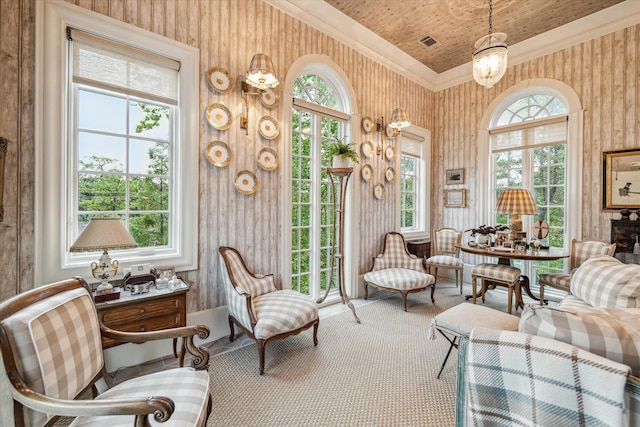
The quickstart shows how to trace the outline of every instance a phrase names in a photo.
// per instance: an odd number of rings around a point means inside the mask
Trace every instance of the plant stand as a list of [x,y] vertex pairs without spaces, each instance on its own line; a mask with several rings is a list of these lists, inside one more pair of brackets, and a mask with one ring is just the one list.
[[[338,287],[339,293],[342,299],[342,303],[347,305],[351,310],[355,318],[357,323],[361,323],[356,313],[354,305],[349,299],[346,291],[344,288],[344,257],[343,253],[344,249],[344,216],[346,204],[346,192],[349,179],[354,169],[350,167],[348,168],[327,168],[327,172],[330,177],[333,203],[333,219],[332,234],[334,237],[332,248],[333,255],[331,261],[330,272],[327,287],[324,296],[317,300],[318,304],[323,302],[326,298],[329,292],[334,270],[334,260],[338,261]],[[339,195],[336,194],[336,185],[339,185]],[[338,233],[336,233],[336,225],[338,228]]]

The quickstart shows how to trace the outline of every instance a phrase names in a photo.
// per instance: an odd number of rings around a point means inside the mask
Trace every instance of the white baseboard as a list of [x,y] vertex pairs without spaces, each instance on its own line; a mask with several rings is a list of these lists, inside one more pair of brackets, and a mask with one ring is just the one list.
[[[146,362],[159,359],[164,358],[173,354],[172,340],[162,340],[140,344],[125,344],[107,349],[104,351],[105,359],[105,365],[108,372],[112,372],[123,367],[139,365]],[[187,317],[187,325],[206,325],[210,330],[210,336],[205,340],[195,339],[196,344],[200,344],[212,342],[229,335],[228,316],[226,306],[223,306],[188,314]]]

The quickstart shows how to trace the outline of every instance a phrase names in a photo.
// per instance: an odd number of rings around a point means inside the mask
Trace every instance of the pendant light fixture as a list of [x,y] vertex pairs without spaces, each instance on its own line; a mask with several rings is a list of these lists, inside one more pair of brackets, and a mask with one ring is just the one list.
[[474,45],[475,49],[472,56],[473,74],[474,80],[479,84],[489,89],[503,77],[506,71],[507,65],[507,54],[508,50],[505,41],[508,36],[504,33],[492,33],[492,0],[489,0],[489,30],[487,35],[480,38]]

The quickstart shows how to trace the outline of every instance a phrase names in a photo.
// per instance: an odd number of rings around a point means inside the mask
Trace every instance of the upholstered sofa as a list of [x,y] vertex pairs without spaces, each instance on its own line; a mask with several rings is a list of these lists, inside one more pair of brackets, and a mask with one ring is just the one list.
[[[629,411],[629,425],[640,425],[640,265],[625,264],[610,256],[599,255],[588,260],[573,272],[571,276],[570,293],[555,307],[535,305],[527,305],[521,315],[518,331],[524,333],[548,338],[567,343],[613,361],[629,366],[631,370],[625,389],[626,404]],[[465,425],[464,407],[467,357],[466,350],[466,340],[461,343],[459,355],[457,425]]]

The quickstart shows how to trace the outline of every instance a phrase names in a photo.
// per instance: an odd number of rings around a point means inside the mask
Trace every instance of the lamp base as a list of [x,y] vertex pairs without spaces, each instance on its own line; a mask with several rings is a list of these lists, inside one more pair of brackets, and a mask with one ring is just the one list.
[[510,219],[508,223],[508,228],[509,226],[511,240],[515,241],[517,238],[517,233],[522,231],[522,221],[517,215],[513,215]]

